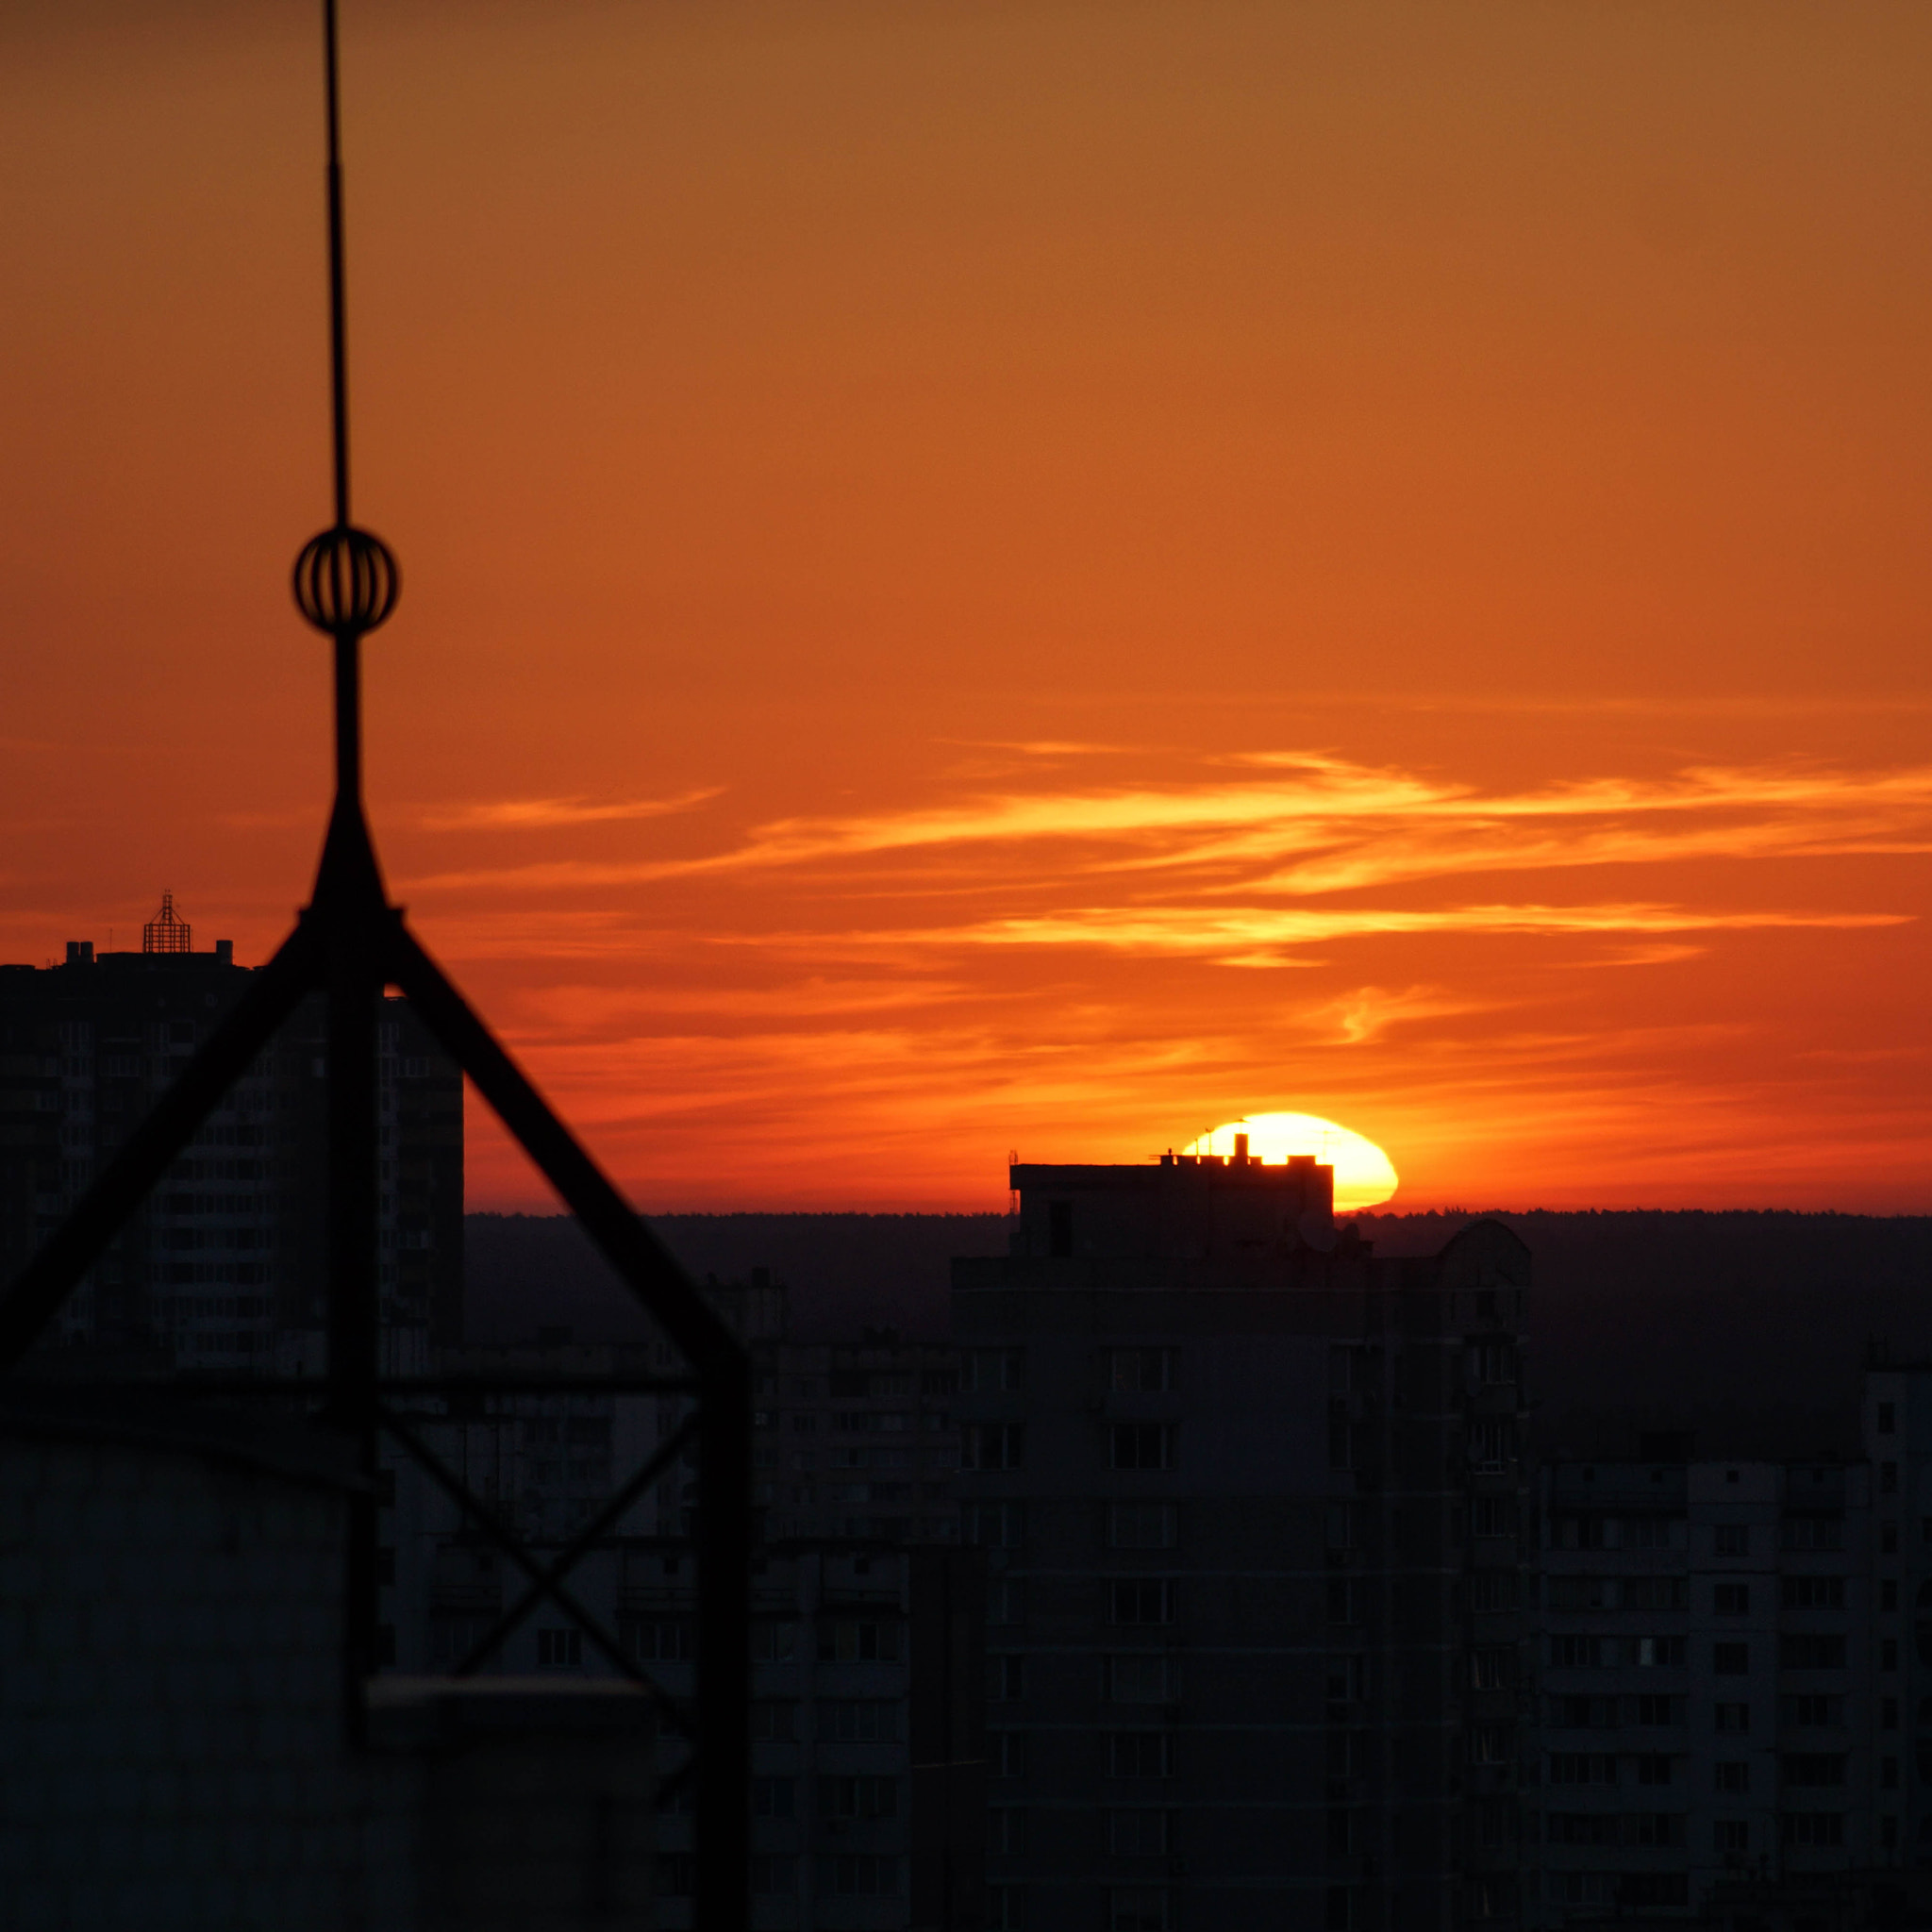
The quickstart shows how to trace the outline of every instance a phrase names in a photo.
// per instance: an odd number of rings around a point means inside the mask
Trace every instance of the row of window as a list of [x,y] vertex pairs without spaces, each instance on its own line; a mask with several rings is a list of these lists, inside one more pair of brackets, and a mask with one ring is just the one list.
[[[873,1822],[897,1818],[901,1808],[900,1780],[892,1775],[870,1774],[821,1774],[812,1781],[816,1788],[815,1814],[820,1820]],[[760,1818],[792,1819],[798,1816],[798,1787],[804,1780],[789,1776],[758,1776],[753,1779],[754,1815]]]
[[[1546,1781],[1553,1786],[1589,1786],[1616,1787],[1623,1781],[1641,1787],[1663,1787],[1677,1783],[1685,1758],[1679,1754],[1659,1753],[1552,1752],[1545,1756]],[[1842,1788],[1848,1780],[1848,1754],[1838,1752],[1790,1752],[1779,1755],[1779,1781],[1786,1790]],[[1712,1767],[1714,1790],[1727,1793],[1749,1792],[1751,1765],[1747,1759],[1716,1762]],[[1884,1780],[1890,1789],[1897,1787],[1897,1759],[1886,1759],[1890,1771]]]
[[[1682,1576],[1551,1576],[1547,1583],[1547,1607],[1557,1612],[1630,1609],[1688,1611],[1691,1607],[1690,1580]],[[1789,1575],[1777,1579],[1777,1602],[1783,1609],[1836,1609],[1847,1607],[1847,1579],[1843,1574]],[[1753,1587],[1750,1583],[1720,1581],[1711,1585],[1710,1607],[1715,1616],[1748,1617],[1753,1605]],[[1881,1583],[1880,1607],[1896,1609],[1898,1586],[1894,1578]],[[1932,1607],[1932,1593],[1922,1592],[1928,1607]]]
[[[1549,1662],[1554,1669],[1586,1669],[1682,1667],[1688,1663],[1689,1638],[1679,1635],[1622,1636],[1563,1633],[1549,1636]],[[1777,1667],[1786,1671],[1840,1670],[1849,1667],[1849,1638],[1841,1633],[1783,1633],[1777,1638]],[[1747,1675],[1751,1669],[1751,1644],[1742,1641],[1722,1640],[1710,1643],[1711,1669],[1716,1675]]]
[[[1688,1518],[1673,1513],[1610,1514],[1598,1511],[1556,1510],[1551,1515],[1551,1546],[1559,1549],[1686,1549],[1688,1542]],[[1778,1546],[1785,1551],[1838,1551],[1845,1548],[1845,1525],[1842,1514],[1787,1514],[1778,1524]],[[1752,1525],[1740,1524],[1712,1525],[1712,1553],[1718,1557],[1741,1557],[1752,1554]],[[1881,1468],[1881,1489],[1886,1485]]]

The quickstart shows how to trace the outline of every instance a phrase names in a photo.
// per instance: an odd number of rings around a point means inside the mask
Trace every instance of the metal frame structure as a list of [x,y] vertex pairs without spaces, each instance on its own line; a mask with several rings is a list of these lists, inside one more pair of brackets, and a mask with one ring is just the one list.
[[[702,1932],[742,1932],[749,1923],[749,1618],[751,1541],[751,1365],[747,1349],[570,1133],[408,928],[386,891],[362,805],[360,642],[393,611],[400,574],[386,544],[350,521],[342,207],[335,0],[324,0],[335,522],[305,546],[294,568],[294,597],[306,620],[333,640],[336,790],[319,870],[295,928],[0,1301],[0,1375],[14,1371],[59,1307],[238,1078],[308,993],[325,992],[327,1004],[329,1278],[326,1382],[232,1381],[225,1393],[321,1397],[321,1419],[351,1439],[364,1481],[350,1501],[345,1570],[345,1670],[351,1724],[359,1726],[366,1680],[376,1666],[378,1444],[389,1436],[524,1574],[527,1588],[458,1668],[475,1672],[541,1601],[553,1602],[621,1674],[644,1687],[693,1747],[697,1924]],[[377,1017],[390,986],[400,990],[557,1191],[692,1371],[687,1379],[382,1379],[379,1374]],[[446,1465],[386,1395],[608,1393],[643,1388],[693,1394],[697,1408],[551,1561],[542,1560]],[[565,1585],[565,1574],[692,1441],[698,1450],[698,1646],[695,1697],[688,1708],[658,1688]]]

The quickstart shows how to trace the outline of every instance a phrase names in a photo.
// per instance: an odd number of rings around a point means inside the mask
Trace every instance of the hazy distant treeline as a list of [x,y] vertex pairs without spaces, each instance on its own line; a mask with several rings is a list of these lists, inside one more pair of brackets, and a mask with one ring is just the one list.
[[[1529,1374],[1542,1445],[1598,1457],[1633,1453],[1639,1431],[1691,1428],[1700,1454],[1809,1457],[1855,1446],[1857,1379],[1874,1341],[1899,1358],[1932,1360],[1932,1218],[1695,1211],[1501,1214],[1529,1244],[1537,1264]],[[895,1326],[910,1340],[946,1337],[949,1260],[956,1255],[1005,1253],[1008,1222],[1002,1215],[742,1214],[655,1216],[653,1225],[694,1274],[738,1279],[760,1265],[791,1286],[794,1334],[803,1340],[854,1339],[866,1324]],[[539,1326],[567,1326],[578,1340],[622,1340],[638,1332],[626,1297],[572,1221],[561,1217],[472,1215],[467,1222],[467,1329],[478,1342],[528,1339]],[[1429,1253],[1471,1217],[1466,1214],[1364,1215],[1357,1224],[1382,1254]]]

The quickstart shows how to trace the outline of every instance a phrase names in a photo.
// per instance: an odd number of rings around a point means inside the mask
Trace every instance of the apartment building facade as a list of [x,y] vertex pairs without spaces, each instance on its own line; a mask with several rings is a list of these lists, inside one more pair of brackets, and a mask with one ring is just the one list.
[[[901,1932],[909,1925],[976,1932],[984,1922],[983,1558],[958,1546],[958,1512],[947,1492],[958,1459],[954,1355],[874,1331],[848,1346],[789,1343],[785,1288],[759,1269],[743,1282],[707,1283],[707,1292],[752,1349],[756,1380],[755,1447],[761,1539],[754,1574],[754,1924],[775,1931]],[[442,1351],[439,1366],[503,1392],[408,1397],[406,1413],[431,1449],[540,1559],[554,1559],[687,1417],[691,1398],[647,1386],[680,1366],[668,1343],[577,1344],[555,1331],[524,1345]],[[381,1514],[385,1667],[406,1675],[447,1674],[472,1663],[525,1585],[522,1574],[419,1467],[391,1456]],[[621,1649],[675,1697],[690,1696],[698,1643],[695,1555],[688,1540],[697,1471],[684,1457],[638,1495],[570,1570],[568,1586]],[[616,1663],[563,1616],[541,1608],[479,1658],[485,1676],[613,1678]],[[672,1793],[657,1825],[656,1924],[691,1924],[691,1816],[677,1777],[688,1749],[669,1725],[660,1731],[656,1762]],[[779,1455],[804,1445],[812,1460],[788,1467]],[[924,1479],[943,1486],[936,1498],[912,1487]]]
[[[1544,1924],[1641,1914],[1691,1916],[1725,1883],[1801,1878],[1895,1865],[1906,1857],[1912,1791],[1907,1750],[1907,1661],[1901,1640],[1900,1462],[1889,1464],[1722,1462],[1555,1463],[1538,1474],[1541,1590],[1537,1630],[1541,1697],[1533,1922]],[[1870,1420],[1894,1428],[1907,1405],[1891,1395],[1869,1402]]]
[[1516,1918],[1519,1778],[1527,1748],[1522,1634],[1528,1510],[1520,1445],[1528,1254],[1505,1226],[1478,1222],[1432,1257],[1383,1259],[1332,1218],[1332,1172],[1309,1159],[1266,1168],[1240,1150],[1231,1160],[1168,1158],[1154,1167],[1015,1167],[1021,1212],[1010,1257],[955,1263],[953,1331],[961,1351],[962,1532],[989,1559],[989,1922],[1005,1932],[1242,1932],[1246,1927],[1423,1931]]
[[[320,1362],[326,1287],[325,1011],[319,998],[306,1003],[236,1084],[60,1314],[55,1342],[108,1349],[178,1370],[293,1373]],[[229,942],[197,953],[169,903],[148,928],[148,951],[97,954],[90,941],[70,941],[60,965],[0,965],[0,1279],[23,1267],[247,986],[252,970],[235,963]],[[402,1000],[386,1000],[378,1024],[381,1196],[379,1218],[381,1313],[394,1367],[422,1369],[429,1347],[460,1339],[462,1281],[462,1102],[460,1075]]]

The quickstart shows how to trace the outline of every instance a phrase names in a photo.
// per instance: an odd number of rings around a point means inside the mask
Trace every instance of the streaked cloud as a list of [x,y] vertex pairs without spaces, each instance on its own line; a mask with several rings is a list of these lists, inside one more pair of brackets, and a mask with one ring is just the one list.
[[498,832],[524,829],[546,829],[599,823],[646,820],[686,811],[722,794],[723,787],[696,789],[666,798],[598,802],[580,797],[507,799],[424,808],[416,821],[425,830]]

